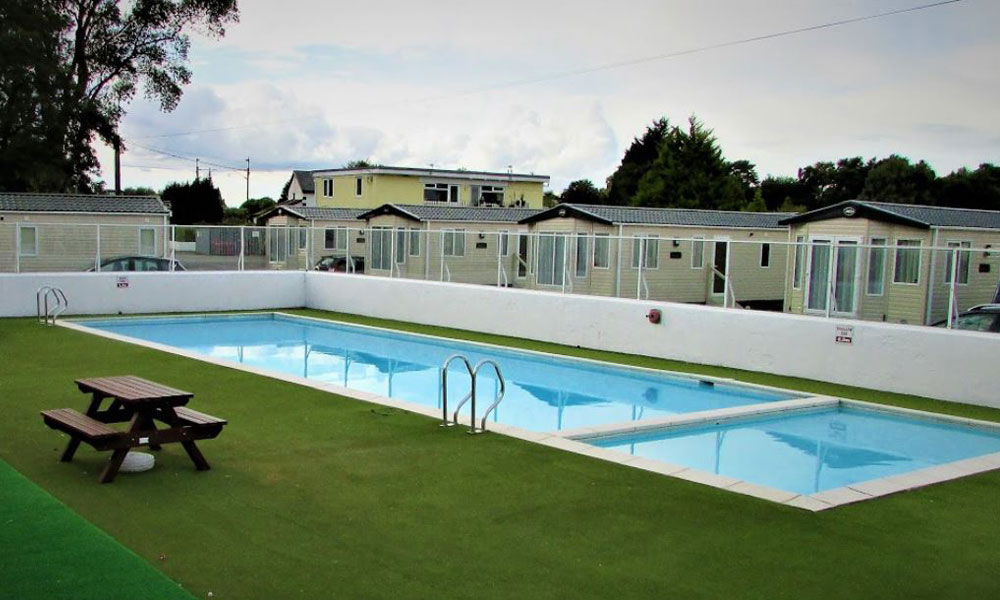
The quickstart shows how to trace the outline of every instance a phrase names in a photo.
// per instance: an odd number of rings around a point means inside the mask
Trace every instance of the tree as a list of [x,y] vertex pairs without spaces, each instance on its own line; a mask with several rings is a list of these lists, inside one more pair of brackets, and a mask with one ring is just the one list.
[[760,183],[760,190],[768,211],[797,212],[804,210],[807,203],[811,201],[810,189],[798,179],[791,177],[779,177],[769,176]]
[[291,184],[295,176],[294,172],[285,183],[280,193],[279,197],[279,201],[283,202],[287,201]]
[[1000,210],[1000,168],[989,163],[983,163],[974,171],[962,168],[938,180],[935,196],[938,204],[943,206],[993,210]]
[[636,205],[704,209],[739,210],[747,203],[741,179],[733,171],[730,165],[724,158],[712,131],[704,127],[695,117],[690,117],[687,130],[672,126],[657,148],[657,156],[641,176],[632,203]]
[[[47,186],[49,191],[92,191],[91,177],[99,166],[92,145],[98,138],[111,145],[123,145],[117,129],[126,107],[141,86],[147,97],[158,102],[165,112],[175,108],[191,75],[186,65],[190,43],[186,31],[194,27],[203,35],[222,37],[225,25],[238,19],[236,0],[137,0],[125,3],[118,0],[37,0],[38,21],[25,30],[19,11],[26,0],[4,0],[4,10],[10,10],[16,26],[8,30],[5,17],[2,37],[12,31],[15,40],[34,40],[16,54],[2,53],[5,72],[9,62],[27,72],[23,77],[31,90],[18,95],[13,118],[23,132],[25,123],[44,135],[35,135],[48,158],[36,168],[18,186],[22,188]],[[40,74],[33,74],[24,65],[40,65]],[[29,102],[20,101],[27,95]]]
[[589,204],[606,204],[604,192],[596,187],[590,180],[577,180],[570,183],[565,189],[560,197],[560,201],[566,203]]
[[166,186],[161,195],[162,201],[170,203],[172,212],[171,223],[179,225],[204,224],[219,224],[223,221],[225,205],[222,199],[221,193],[210,178],[201,178],[189,183],[172,183]]
[[63,43],[60,33],[66,25],[66,19],[56,10],[58,3],[53,0],[6,0],[0,4],[0,119],[0,191],[62,191],[74,168],[64,150],[66,135],[66,103],[62,97],[70,82],[69,69],[62,63]]
[[550,190],[545,190],[543,196],[543,207],[548,208],[554,207],[555,205],[559,203],[560,197]]
[[626,150],[621,163],[614,173],[607,179],[607,203],[614,205],[630,205],[639,187],[639,181],[659,155],[659,148],[670,130],[669,122],[665,117],[651,123],[641,138],[635,138],[630,147]]
[[934,196],[936,175],[931,167],[921,160],[915,165],[911,164],[907,158],[897,155],[893,155],[873,164],[867,175],[860,198],[866,200],[912,204],[934,204]]
[[153,196],[158,195],[154,189],[147,187],[127,187],[122,190],[122,195],[140,195]]
[[348,169],[358,169],[373,168],[379,166],[379,165],[370,162],[365,159],[359,159],[357,160],[352,160],[345,164],[343,168]]

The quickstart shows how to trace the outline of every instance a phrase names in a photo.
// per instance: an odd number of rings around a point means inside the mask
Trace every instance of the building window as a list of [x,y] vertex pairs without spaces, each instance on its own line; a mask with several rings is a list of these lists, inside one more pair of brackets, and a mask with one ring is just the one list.
[[518,254],[517,275],[518,278],[524,278],[527,276],[528,260],[529,236],[523,233],[518,235],[518,246],[517,250]]
[[804,236],[796,236],[796,243],[794,251],[793,280],[792,289],[800,289],[802,284],[803,268],[804,270],[806,248]]
[[896,246],[893,283],[901,284],[918,284],[921,261],[921,240],[897,240]]
[[355,192],[357,197],[361,197],[362,196],[363,182],[362,184],[363,178],[361,177],[356,177],[356,188]]
[[[957,253],[958,257],[957,269],[956,271],[958,284],[968,284],[969,278],[970,254],[969,250],[961,250]],[[944,277],[944,282],[950,284],[951,282],[952,266],[954,251],[948,251],[946,259]],[[971,242],[967,241],[948,241],[947,246],[949,249],[956,248],[966,249],[971,248]]]
[[381,270],[390,270],[392,254],[391,252],[392,240],[392,229],[383,227],[377,227],[372,229],[371,234],[371,255],[372,269]]
[[691,243],[691,268],[696,269],[700,269],[704,268],[704,248],[705,244],[704,239],[700,237],[696,237]]
[[459,187],[457,184],[439,183],[426,183],[424,187],[424,202],[431,202],[450,203],[457,204],[459,201]]
[[407,231],[403,228],[399,228],[396,230],[395,245],[395,260],[397,264],[405,262],[406,252]]
[[420,229],[409,229],[409,256],[420,256]]
[[871,296],[881,296],[884,292],[884,285],[887,250],[886,246],[887,242],[887,238],[871,238],[871,244],[873,247],[869,249],[868,272],[866,289],[866,293]]
[[22,225],[18,227],[19,253],[22,256],[37,256],[38,251],[37,228],[34,226],[26,226]]
[[445,256],[455,256],[460,257],[465,255],[465,230],[444,230],[444,241],[443,247]]
[[341,227],[336,228],[327,228],[324,232],[324,245],[325,249],[347,251],[348,229]]
[[760,249],[760,268],[769,268],[770,264],[770,255],[771,245],[768,243],[762,243]]
[[636,269],[639,268],[639,260],[640,254],[643,258],[642,263],[642,269],[658,269],[658,240],[656,236],[635,236],[633,240],[633,247],[632,268]]
[[499,251],[501,256],[509,256],[509,232],[506,230],[499,230],[498,233]]
[[575,274],[577,278],[582,278],[586,277],[589,260],[588,243],[589,236],[585,233],[578,233],[576,237],[576,251]]
[[563,285],[566,244],[566,236],[549,233],[542,233],[538,239],[538,254],[537,283],[541,285]]
[[594,249],[593,264],[594,268],[607,269],[610,265],[610,235],[606,234],[595,234],[594,239]]
[[138,234],[138,251],[140,256],[152,256],[156,255],[156,230],[153,228],[140,228]]
[[495,205],[502,205],[504,200],[504,188],[500,186],[483,185],[481,188],[480,199],[480,204]]
[[334,197],[334,179],[323,179],[323,195],[326,197]]

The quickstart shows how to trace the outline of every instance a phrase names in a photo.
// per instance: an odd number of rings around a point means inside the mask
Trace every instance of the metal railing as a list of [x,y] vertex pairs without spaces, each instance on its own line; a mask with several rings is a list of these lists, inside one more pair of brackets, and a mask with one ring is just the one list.
[[562,233],[539,231],[517,224],[456,224],[454,229],[360,227],[346,224],[321,227],[291,226],[185,226],[115,223],[89,224],[0,222],[0,273],[142,270],[185,271],[313,270],[528,289],[538,291],[775,310],[834,318],[954,326],[956,317],[974,305],[993,302],[1000,279],[1000,250],[993,250],[988,235],[978,232],[923,240],[874,236],[871,244],[841,236],[791,237],[785,230],[704,232],[704,237],[680,229],[645,227],[639,233],[619,234],[616,230]]

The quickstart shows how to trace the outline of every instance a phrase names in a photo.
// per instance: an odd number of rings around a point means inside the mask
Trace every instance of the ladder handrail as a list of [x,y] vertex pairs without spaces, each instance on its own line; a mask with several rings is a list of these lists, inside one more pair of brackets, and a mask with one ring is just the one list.
[[[453,423],[449,421],[448,417],[447,398],[447,374],[450,363],[454,360],[458,359],[463,362],[470,376],[474,388],[475,377],[472,365],[467,358],[459,354],[453,354],[444,361],[441,370],[441,374],[440,378],[441,382],[442,398],[442,422],[439,426],[451,426]],[[472,396],[473,392],[471,391],[459,402],[455,412],[455,424],[457,424],[457,418],[458,410]]]
[[[59,288],[51,286],[42,286],[36,292],[36,306],[38,322],[46,325],[50,325],[49,318],[51,316],[51,325],[55,325],[58,316],[68,308],[68,300],[64,292]],[[54,303],[51,312],[49,306],[49,299],[50,295],[53,299]]]
[[[472,429],[469,433],[480,433],[486,431],[486,420],[489,414],[497,407],[504,397],[505,389],[505,383],[500,368],[496,362],[491,359],[485,359],[478,362],[473,371],[472,410],[472,417],[471,421]],[[475,380],[481,368],[488,365],[492,366],[500,384],[500,388],[495,400],[484,412],[481,420],[480,431],[476,432],[475,421],[475,402],[476,398],[475,387]]]

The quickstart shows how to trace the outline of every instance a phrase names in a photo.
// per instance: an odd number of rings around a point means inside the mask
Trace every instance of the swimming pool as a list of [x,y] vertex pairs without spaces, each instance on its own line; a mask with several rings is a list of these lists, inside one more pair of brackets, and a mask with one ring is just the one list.
[[985,455],[1000,452],[1000,432],[869,409],[841,405],[828,408],[788,412],[778,416],[756,417],[688,427],[673,427],[580,440],[596,446],[669,463],[798,494],[809,495]]
[[[202,355],[432,407],[440,407],[439,368],[451,354],[461,353],[473,363],[490,358],[500,364],[506,384],[505,397],[490,420],[538,432],[552,431],[780,401],[799,396],[792,393],[595,362],[347,324],[270,313],[254,315],[106,319],[78,321],[87,327],[194,352]],[[449,400],[452,407],[469,391],[469,376],[456,362],[449,371]],[[497,392],[497,380],[488,371],[477,380],[478,398],[491,400]]]

